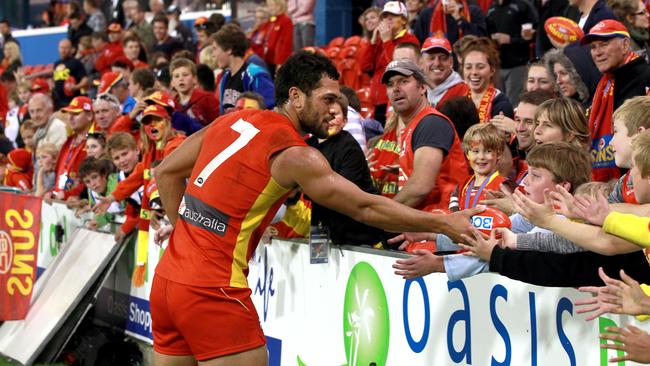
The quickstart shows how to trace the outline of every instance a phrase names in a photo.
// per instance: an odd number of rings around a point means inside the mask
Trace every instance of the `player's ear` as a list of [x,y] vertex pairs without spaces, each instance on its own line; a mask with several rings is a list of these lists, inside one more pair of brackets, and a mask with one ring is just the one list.
[[299,88],[294,86],[289,89],[288,94],[289,98],[289,102],[292,107],[296,109],[301,109],[303,105],[304,99],[304,94]]

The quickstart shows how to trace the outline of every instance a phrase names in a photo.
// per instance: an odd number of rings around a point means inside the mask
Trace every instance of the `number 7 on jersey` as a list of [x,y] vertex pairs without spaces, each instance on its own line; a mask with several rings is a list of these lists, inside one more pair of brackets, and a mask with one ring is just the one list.
[[203,169],[193,183],[200,188],[220,165],[248,144],[248,143],[261,131],[250,123],[240,118],[238,121],[231,125],[231,129],[232,129],[240,134],[236,140],[212,159]]

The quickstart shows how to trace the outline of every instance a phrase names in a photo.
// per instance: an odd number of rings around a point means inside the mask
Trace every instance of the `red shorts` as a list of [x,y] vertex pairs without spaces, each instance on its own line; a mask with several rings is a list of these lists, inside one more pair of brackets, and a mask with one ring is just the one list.
[[197,360],[201,361],[258,348],[266,343],[255,308],[250,297],[252,291],[248,288],[237,288],[227,287],[219,288],[197,287],[180,284],[155,275],[150,296],[150,308],[153,321],[154,350],[159,353],[172,356],[193,355]]

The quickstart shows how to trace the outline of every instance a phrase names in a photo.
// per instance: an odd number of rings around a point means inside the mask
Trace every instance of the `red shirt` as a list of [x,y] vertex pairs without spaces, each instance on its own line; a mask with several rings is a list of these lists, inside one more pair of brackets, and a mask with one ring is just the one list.
[[266,36],[264,61],[271,65],[282,65],[293,52],[293,24],[290,18],[286,14],[282,14],[271,18]]
[[[272,178],[269,161],[272,155],[289,147],[307,146],[289,119],[279,114],[269,111],[244,110],[225,115],[209,126],[189,180],[179,210],[179,216],[168,246],[156,269],[156,274],[169,280],[188,285],[207,287],[247,287],[248,264],[263,232],[286,197],[290,190],[281,186]],[[211,173],[202,173],[208,164],[223,158]]]
[[113,63],[116,58],[124,55],[122,46],[121,42],[113,42],[105,45],[97,59],[95,63],[95,68],[101,75],[105,72],[110,71]]
[[55,167],[56,177],[56,184],[54,192],[64,192],[64,200],[71,196],[79,196],[85,187],[79,179],[77,175],[81,163],[86,157],[86,140],[85,138],[75,145],[73,143],[78,134],[72,134],[62,146],[57,159]]
[[388,104],[386,86],[380,81],[387,66],[392,60],[394,50],[396,45],[403,43],[413,43],[420,46],[418,39],[413,35],[404,30],[403,33],[397,35],[394,39],[383,42],[379,39],[373,44],[369,44],[365,51],[365,55],[363,59],[362,70],[365,72],[372,72],[371,86],[371,100],[374,105]]
[[214,93],[209,92],[199,88],[194,88],[189,100],[186,104],[182,104],[178,96],[176,96],[175,101],[178,106],[180,106],[180,111],[196,119],[204,126],[208,125],[219,116],[219,103]]
[[467,96],[470,91],[469,87],[464,81],[453,86],[447,90],[443,96],[438,102],[435,107],[439,108],[446,101],[452,98],[462,96]]
[[500,191],[500,186],[507,180],[499,175],[498,171],[495,172],[481,184],[477,185],[475,182],[475,176],[470,177],[464,184],[459,192],[459,206],[460,210],[476,207],[476,205],[486,198],[485,194],[487,190]]
[[460,186],[467,179],[468,173],[468,167],[466,159],[457,134],[453,125],[446,116],[440,113],[433,107],[426,107],[406,126],[402,132],[403,140],[399,160],[400,167],[398,183],[401,189],[406,183],[413,170],[414,157],[414,153],[412,145],[412,135],[417,126],[424,117],[432,114],[444,118],[445,122],[450,124],[454,131],[454,139],[451,147],[443,160],[433,189],[425,199],[416,208],[424,210],[439,209],[447,209],[449,204],[450,197],[454,189]]

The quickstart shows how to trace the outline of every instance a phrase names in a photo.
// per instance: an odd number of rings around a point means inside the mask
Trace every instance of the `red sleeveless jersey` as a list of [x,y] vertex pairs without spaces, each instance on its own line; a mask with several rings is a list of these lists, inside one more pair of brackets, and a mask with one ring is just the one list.
[[265,229],[290,190],[279,185],[271,176],[269,160],[276,153],[289,147],[307,146],[289,119],[279,114],[269,111],[244,110],[223,116],[207,127],[202,146],[188,182],[179,210],[179,216],[168,247],[156,269],[157,274],[169,280],[188,285],[207,287],[247,287],[248,263]]
[[483,182],[483,184],[477,186],[475,183],[475,176],[472,176],[462,187],[459,193],[459,202],[460,210],[476,207],[481,201],[485,199],[485,191],[490,190],[499,191],[501,186],[506,180],[498,172],[495,172]]
[[409,177],[412,173],[414,160],[414,153],[412,145],[412,134],[422,119],[428,115],[435,115],[443,118],[446,121],[440,123],[448,123],[454,130],[454,139],[451,147],[447,154],[443,159],[436,181],[435,187],[419,205],[415,208],[424,210],[437,209],[444,209],[448,208],[450,197],[455,187],[460,186],[465,182],[468,176],[468,165],[457,134],[453,125],[448,118],[439,112],[434,108],[429,106],[425,108],[406,126],[402,132],[403,139],[399,159],[400,168],[399,173],[399,185],[400,189],[405,185]]

